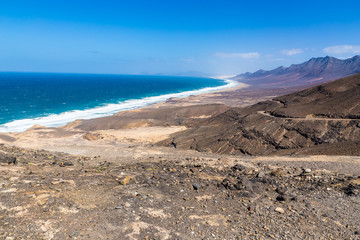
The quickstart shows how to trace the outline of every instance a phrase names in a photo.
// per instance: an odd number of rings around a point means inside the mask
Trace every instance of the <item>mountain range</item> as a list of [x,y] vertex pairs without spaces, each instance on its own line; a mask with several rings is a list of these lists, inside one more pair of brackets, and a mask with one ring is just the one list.
[[324,57],[313,58],[301,64],[294,64],[288,67],[282,66],[269,71],[259,70],[253,73],[249,72],[235,76],[233,79],[253,86],[269,88],[287,87],[294,86],[319,84],[355,74],[360,72],[360,55],[359,55],[343,60],[328,56]]

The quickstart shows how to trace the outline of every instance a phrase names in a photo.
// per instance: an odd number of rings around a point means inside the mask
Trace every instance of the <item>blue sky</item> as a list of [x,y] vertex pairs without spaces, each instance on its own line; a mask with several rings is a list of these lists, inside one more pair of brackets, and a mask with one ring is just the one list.
[[282,65],[287,66],[293,63],[300,63],[310,58],[329,55],[341,58],[345,58],[360,54],[360,1],[322,1],[252,1],[178,0],[156,1],[122,0],[116,1],[48,0],[44,1],[13,0],[0,2],[0,71],[62,72],[95,73],[154,74],[162,73],[170,75],[190,71],[196,71],[219,75],[231,75],[260,69],[271,69]]

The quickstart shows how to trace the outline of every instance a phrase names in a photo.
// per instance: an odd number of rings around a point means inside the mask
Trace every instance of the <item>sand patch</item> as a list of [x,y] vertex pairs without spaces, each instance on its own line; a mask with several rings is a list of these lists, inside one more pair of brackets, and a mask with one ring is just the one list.
[[149,208],[151,209],[145,209],[146,213],[147,212],[150,217],[159,218],[165,219],[169,217],[169,215],[165,213],[163,209],[153,209]]
[[15,188],[7,188],[9,189],[2,190],[1,193],[13,193],[17,191],[17,189]]
[[45,235],[46,239],[54,239],[56,233],[60,231],[59,229],[54,229],[54,227],[52,225],[52,221],[50,220],[45,221],[41,220],[35,222],[40,226],[40,230],[44,232],[44,237]]
[[213,117],[210,115],[200,115],[202,116],[192,117],[194,119],[203,119]]
[[171,126],[167,127],[140,127],[128,129],[122,129],[116,130],[112,129],[108,130],[98,130],[94,132],[102,136],[106,140],[113,140],[123,142],[149,143],[153,143],[161,141],[166,139],[172,134],[181,131],[186,130],[186,127],[182,126]]
[[3,203],[0,202],[0,210],[6,210],[8,208],[4,205],[3,204]]
[[135,235],[139,235],[141,231],[141,230],[145,230],[151,227],[152,227],[158,231],[158,232],[154,235],[158,237],[157,239],[165,240],[170,239],[170,235],[169,231],[165,229],[158,226],[153,226],[155,225],[149,224],[141,221],[137,221],[129,224],[123,228],[123,232],[125,233],[129,231],[129,230],[132,231],[124,236],[130,239],[135,239],[133,240],[140,239]]
[[129,230],[131,230],[131,232],[125,235],[127,237],[131,239],[138,239],[134,236],[137,235],[139,235],[141,230],[144,229],[146,229],[150,227],[150,224],[141,221],[137,221],[130,224],[125,227],[124,227],[123,231],[124,233],[128,231]]

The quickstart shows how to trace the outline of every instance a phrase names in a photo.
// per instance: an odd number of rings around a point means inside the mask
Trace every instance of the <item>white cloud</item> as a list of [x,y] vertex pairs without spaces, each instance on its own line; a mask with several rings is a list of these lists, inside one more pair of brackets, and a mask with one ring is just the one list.
[[291,49],[285,49],[280,52],[283,54],[289,56],[291,56],[302,53],[303,51],[302,49],[298,48],[297,49],[293,48]]
[[260,57],[260,54],[258,52],[246,53],[223,53],[219,52],[221,53],[215,53],[215,56],[223,58],[236,58],[251,59],[255,59]]
[[344,54],[348,53],[352,54],[356,54],[360,53],[360,46],[350,45],[336,45],[338,46],[333,46],[325,48],[323,50],[324,53],[333,54]]

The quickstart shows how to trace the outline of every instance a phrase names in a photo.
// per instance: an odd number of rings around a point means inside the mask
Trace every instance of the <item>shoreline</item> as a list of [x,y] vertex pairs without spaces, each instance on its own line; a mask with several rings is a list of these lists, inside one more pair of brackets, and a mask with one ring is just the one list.
[[77,120],[85,120],[111,116],[120,112],[150,107],[163,104],[172,99],[182,99],[193,96],[198,96],[206,94],[212,94],[247,87],[248,85],[232,80],[223,78],[213,77],[211,79],[220,79],[224,81],[225,85],[214,87],[207,87],[196,90],[191,90],[178,93],[173,93],[150,97],[146,97],[139,99],[132,99],[114,104],[107,104],[105,105],[83,110],[75,110],[64,112],[57,114],[52,114],[47,116],[34,118],[14,120],[10,122],[0,125],[0,133],[18,133],[23,132],[36,125],[39,125],[47,127],[62,127]]
[[215,97],[219,97],[224,95],[224,93],[235,93],[236,91],[244,89],[249,87],[250,85],[244,83],[238,82],[237,81],[237,85],[230,87],[222,89],[209,92],[192,95],[187,96],[183,97],[177,97],[169,98],[163,101],[139,108],[138,109],[148,108],[148,109],[164,107],[183,107],[196,105],[217,104],[223,104],[228,105],[224,99],[221,99],[217,101],[210,100]]

